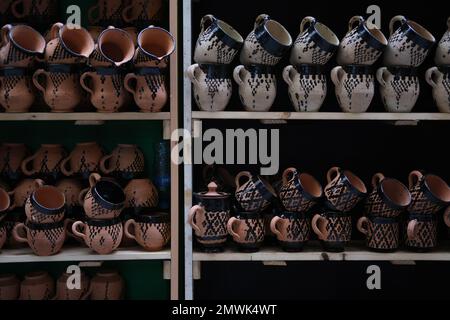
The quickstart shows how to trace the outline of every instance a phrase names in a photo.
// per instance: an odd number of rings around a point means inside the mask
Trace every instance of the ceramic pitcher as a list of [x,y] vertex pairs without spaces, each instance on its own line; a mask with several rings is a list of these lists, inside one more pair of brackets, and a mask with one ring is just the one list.
[[437,46],[435,56],[435,63],[438,65],[450,65],[450,16],[447,20],[447,25],[448,29],[447,30],[442,37]]
[[233,241],[236,243],[240,251],[245,252],[254,252],[258,251],[262,244],[264,240],[265,236],[265,231],[264,220],[262,216],[259,212],[238,212],[235,217],[231,217],[227,224],[227,229],[229,234],[233,237]]
[[25,203],[25,212],[27,217],[27,221],[38,224],[55,223],[62,221],[64,218],[66,206],[65,194],[58,189],[57,187],[48,185],[39,186],[39,187],[31,193]]
[[164,68],[168,65],[169,56],[175,51],[175,40],[170,32],[162,28],[153,26],[149,26],[141,31],[138,36],[137,43],[138,47],[134,55],[133,62],[135,67],[155,67]]
[[143,179],[134,179],[129,182],[124,189],[124,191],[126,198],[125,207],[132,208],[144,208],[157,207],[158,203],[158,191],[151,180],[147,178]]
[[129,5],[124,7],[122,11],[122,17],[124,21],[128,24],[141,25],[147,25],[156,23],[160,23],[163,13],[163,1],[161,0],[144,1],[140,0],[131,0]]
[[30,176],[37,174],[44,176],[57,177],[61,174],[60,166],[61,162],[66,155],[66,153],[61,144],[42,144],[40,148],[35,152],[35,154],[23,160],[21,168],[25,175]]
[[450,205],[450,187],[443,179],[436,175],[432,174],[424,174],[420,171],[414,169],[409,175],[408,179],[409,181],[409,188],[412,199],[411,203],[408,208],[408,212],[416,214],[425,214],[429,215],[437,213],[442,209]]
[[72,230],[73,234],[83,239],[89,248],[99,254],[109,254],[116,250],[121,242],[123,235],[123,225],[121,219],[95,220],[89,219],[85,221],[76,221],[72,226]]
[[80,143],[77,143],[75,147],[69,155],[61,163],[61,170],[64,175],[69,176],[74,176],[72,175],[80,176],[84,179],[87,179],[92,172],[97,172],[99,169],[99,165],[100,161],[103,156],[103,151],[100,145],[96,142],[84,142]]
[[170,239],[170,226],[169,215],[166,213],[154,213],[150,215],[140,214],[129,220],[125,223],[124,230],[125,234],[128,238],[135,239],[139,245],[148,251],[158,251],[163,249],[168,243]]
[[443,113],[450,113],[450,67],[444,66],[439,67],[432,67],[428,69],[425,75],[425,79],[432,88],[432,93],[434,101],[437,106],[439,111]]
[[235,194],[235,198],[239,206],[240,211],[250,212],[253,211],[260,212],[267,208],[271,203],[271,201],[277,198],[276,192],[270,184],[266,180],[259,176],[255,176],[247,171],[242,171],[235,178],[236,189]]
[[23,160],[27,154],[27,149],[24,143],[4,143],[0,145],[0,175],[5,178],[11,181],[17,181],[21,177],[22,173],[21,168],[21,164]]
[[8,67],[4,67],[0,69],[0,105],[6,110],[4,111],[9,113],[24,112],[28,112],[35,100],[35,91],[33,87],[30,75],[28,74],[28,70],[24,68]]
[[357,225],[357,229],[366,236],[366,246],[371,249],[375,251],[384,252],[392,252],[396,250],[399,246],[400,242],[400,237],[399,222],[395,219],[383,217],[373,216],[367,217],[362,217],[358,220]]

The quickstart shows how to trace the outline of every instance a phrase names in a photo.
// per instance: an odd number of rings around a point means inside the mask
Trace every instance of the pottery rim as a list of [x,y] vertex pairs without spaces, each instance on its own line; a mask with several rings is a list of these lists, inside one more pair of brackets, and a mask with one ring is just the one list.
[[433,197],[446,204],[450,203],[450,189],[446,182],[443,179],[436,175],[432,174],[427,174],[424,179],[424,183],[427,189],[429,190]]
[[367,193],[367,189],[365,185],[362,180],[349,170],[342,170],[341,172],[345,177],[348,182],[349,182],[350,186],[360,193],[362,194],[366,194]]
[[53,211],[58,211],[62,210],[65,206],[65,195],[57,187],[45,185],[39,188],[33,192],[32,196],[32,200],[41,207],[46,210]]
[[288,47],[292,45],[292,38],[287,30],[278,22],[274,20],[270,19],[265,23],[264,28],[273,39],[280,44]]
[[[332,30],[328,27],[322,23],[318,22],[316,22],[313,27],[318,34],[326,41],[331,44],[335,46],[338,46],[340,42],[338,38]],[[307,32],[307,28],[306,30],[303,32]]]
[[[46,45],[45,40],[40,33],[39,34],[36,30],[29,26],[21,24],[13,26],[8,33],[9,38],[14,45],[21,50],[28,53],[43,53],[45,49]],[[29,36],[27,32],[21,32],[22,31],[27,30],[33,34],[33,36]],[[39,48],[33,51],[32,45]],[[33,41],[34,43],[29,44],[28,41]]]
[[[63,25],[58,32],[58,36],[61,42],[65,49],[71,53],[72,55],[77,56],[88,58],[95,48],[95,44],[92,37],[86,29],[82,27],[78,28],[70,28],[69,29],[67,25]],[[70,47],[65,43],[70,41],[72,42],[72,48],[68,48]],[[80,40],[86,40],[82,44]],[[71,37],[73,39],[68,39]],[[86,46],[86,48],[82,47]]]
[[[166,30],[160,27],[150,26],[140,32],[137,39],[137,43],[139,47],[145,54],[155,58],[158,60],[162,60],[163,58],[168,56],[174,52],[175,48],[175,40],[172,34]],[[164,45],[162,47],[154,42],[150,43],[150,45],[144,43],[145,41],[144,37],[148,34],[155,33],[153,32],[159,33],[164,35],[162,36],[151,37],[150,34],[150,38],[162,39],[162,37],[166,37]],[[153,50],[154,52],[150,52]]]
[[[134,55],[135,50],[134,44],[132,39],[128,32],[122,29],[112,27],[108,27],[99,34],[97,41],[98,45],[98,49],[104,58],[109,61],[113,63],[117,66],[119,66],[127,62],[131,61]],[[118,32],[127,39],[129,43],[129,47],[127,52],[120,52],[122,55],[122,60],[116,60],[105,54],[103,46],[104,46],[103,39],[105,37],[108,35],[109,32],[111,34],[110,38],[114,39],[115,38],[117,39]],[[116,35],[113,34],[116,33]],[[119,48],[122,49],[124,48]]]
[[242,43],[244,42],[244,40],[242,36],[231,26],[225,22],[221,20],[217,19],[217,24],[220,29],[228,36],[230,37],[237,42]]
[[391,203],[397,207],[407,207],[411,202],[411,195],[407,187],[399,181],[395,179],[391,178],[384,178],[380,183],[379,187],[381,190],[382,195],[386,197],[389,201]]
[[416,35],[421,37],[431,42],[435,42],[435,37],[426,29],[415,21],[408,20],[407,22],[406,22],[411,29]]

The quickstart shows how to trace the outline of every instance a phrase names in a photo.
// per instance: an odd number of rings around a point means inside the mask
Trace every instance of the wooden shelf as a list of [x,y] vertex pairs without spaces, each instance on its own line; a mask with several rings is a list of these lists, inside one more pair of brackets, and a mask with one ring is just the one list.
[[153,120],[170,120],[170,112],[147,113],[141,112],[128,112],[106,113],[85,112],[67,113],[55,113],[38,112],[34,113],[0,113],[0,121],[91,121],[122,120],[146,120],[144,121]]

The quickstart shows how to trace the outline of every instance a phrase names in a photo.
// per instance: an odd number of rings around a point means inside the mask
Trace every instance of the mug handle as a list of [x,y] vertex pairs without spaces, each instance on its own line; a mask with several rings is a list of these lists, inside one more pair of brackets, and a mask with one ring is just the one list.
[[446,210],[444,214],[444,221],[447,226],[450,227],[450,205]]
[[365,21],[363,17],[361,16],[354,16],[349,20],[348,27],[348,31],[350,31],[354,29],[356,27],[355,24],[358,23],[357,26],[361,25]]
[[282,236],[281,232],[277,229],[277,226],[278,222],[282,220],[280,217],[276,216],[274,217],[273,217],[270,223],[270,230],[278,237],[282,237]]
[[194,64],[190,66],[189,66],[186,72],[187,72],[187,75],[191,82],[197,84],[198,86],[199,82],[195,74],[198,69],[199,69],[199,65],[198,64]]
[[130,5],[126,6],[122,11],[121,15],[123,20],[127,23],[131,23],[136,18],[132,16],[132,10],[134,6],[133,4]]
[[82,74],[80,78],[80,84],[82,88],[90,94],[94,94],[94,93],[93,89],[90,88],[85,81],[86,79],[91,78],[92,80],[93,76],[93,72],[86,72]]
[[95,186],[101,179],[102,178],[100,174],[96,173],[91,173],[89,177],[89,184],[91,188]]
[[394,32],[394,26],[397,22],[401,22],[399,23],[403,24],[408,20],[402,15],[398,15],[396,16],[395,16],[390,20],[389,27],[390,34],[391,36]]
[[233,77],[236,83],[240,86],[244,83],[241,77],[241,71],[246,68],[242,65],[238,65],[233,71]]
[[374,188],[378,187],[378,186],[385,177],[382,173],[377,173],[375,174],[374,174],[371,181],[372,185]]
[[62,173],[66,176],[71,176],[75,173],[74,172],[71,168],[69,169],[68,170],[67,165],[72,157],[72,152],[68,157],[62,160],[60,167]]
[[418,224],[418,220],[416,219],[409,221],[407,227],[407,234],[408,240],[415,240],[417,237],[418,230],[417,228]]
[[84,206],[85,198],[86,194],[89,190],[91,188],[86,188],[82,190],[81,190],[78,197],[78,201],[80,206]]
[[12,28],[12,26],[11,24],[7,24],[2,27],[0,32],[1,36],[1,46],[4,46],[8,44],[10,39],[9,40],[8,34]]
[[247,181],[251,179],[252,176],[250,172],[248,171],[243,171],[239,173],[238,173],[236,177],[235,178],[235,184],[237,189],[239,189],[242,184],[240,184],[240,181],[242,177],[246,177],[247,179]]
[[368,228],[365,228],[364,225],[367,225],[369,222],[368,218],[364,216],[357,221],[357,226],[356,226],[358,230],[362,233],[367,236],[369,231],[368,232]]
[[35,153],[35,154],[23,160],[21,164],[21,169],[24,174],[28,176],[30,176],[36,173],[38,171],[34,169],[28,170],[27,165],[37,157],[37,153]]
[[131,239],[136,240],[136,238],[135,234],[131,233],[129,227],[132,226],[133,226],[134,231],[135,229],[136,223],[134,219],[131,219],[127,220],[124,226],[124,232],[126,236],[127,237]]
[[107,155],[101,158],[99,165],[100,166],[100,170],[106,174],[109,174],[113,172],[115,170],[111,168],[109,170],[106,166],[106,162],[114,156],[111,154],[109,155]]
[[432,87],[434,88],[438,85],[437,84],[434,79],[435,75],[438,70],[439,69],[435,66],[428,69],[425,74],[425,79],[428,84]]
[[39,69],[33,74],[32,79],[33,83],[37,89],[43,93],[44,93],[46,89],[43,84],[39,81],[41,75],[44,75],[47,82],[48,80],[48,74],[45,70],[41,69]]
[[300,25],[300,34],[302,34],[305,30],[305,25],[309,24],[309,26],[308,28],[315,25],[316,23],[316,19],[313,17],[311,16],[307,16],[303,18]]
[[18,6],[25,1],[21,0],[16,0],[13,4],[12,2],[11,9],[12,13],[16,18],[21,19],[25,17],[26,15],[25,9],[23,12],[19,12],[18,10]]
[[206,29],[211,25],[217,21],[217,17],[216,19],[212,14],[208,14],[204,16],[203,16],[200,23],[201,31],[202,32]]
[[50,30],[50,35],[51,39],[53,39],[57,37],[60,30],[64,27],[63,23],[59,22],[53,24]]
[[343,68],[340,66],[335,66],[331,71],[331,79],[334,85],[337,86],[340,84],[342,77],[342,72],[344,72]]
[[[316,233],[316,234],[320,240],[325,240],[327,239],[327,235],[326,226],[328,223],[328,219],[324,217],[319,214],[315,214],[312,220],[311,225],[313,229],[314,233]],[[321,222],[323,222],[325,227],[321,228],[324,230],[320,230],[322,229],[317,225]]]
[[423,175],[420,171],[416,170],[415,170],[410,173],[408,178],[409,186],[410,190],[421,178],[422,180]]
[[229,234],[239,240],[242,238],[233,230],[233,225],[240,220],[236,219],[238,218],[232,217],[231,217],[227,223],[227,230]]
[[84,222],[80,221],[76,221],[72,226],[72,230],[73,234],[81,238],[86,241],[87,241],[87,237],[85,233],[80,232],[78,229],[79,226],[83,226],[84,229],[86,229],[86,224]]
[[202,232],[201,231],[199,227],[194,223],[194,218],[198,210],[203,210],[204,212],[204,208],[202,206],[198,205],[194,205],[190,210],[188,216],[188,222],[194,230],[198,233]]
[[[285,169],[282,175],[282,181],[283,185],[285,185],[291,180],[292,180],[297,173],[297,169],[292,167]],[[289,175],[292,175],[292,177],[288,180]]]
[[333,167],[329,169],[327,173],[327,183],[329,183],[335,180],[339,177],[339,173],[340,169],[339,167]]
[[269,15],[265,14],[260,14],[255,20],[254,29],[255,27],[255,29],[263,24],[270,19]]
[[386,67],[382,67],[378,69],[376,73],[376,78],[379,83],[382,87],[386,87],[386,82],[384,78],[385,73],[387,70],[387,68]]
[[137,81],[137,76],[133,73],[129,73],[125,76],[124,81],[124,85],[125,89],[129,92],[134,96],[135,96],[136,92],[136,87],[133,88],[131,85],[131,81]]
[[12,231],[13,238],[17,241],[21,243],[28,243],[28,242],[27,238],[22,237],[19,233],[19,230],[23,231],[24,234],[28,234],[27,233],[24,223],[19,223],[15,225]]
[[293,66],[292,65],[288,65],[283,69],[283,73],[282,76],[284,80],[288,85],[288,86],[292,86],[293,85],[293,81],[291,76],[291,72],[297,72]]

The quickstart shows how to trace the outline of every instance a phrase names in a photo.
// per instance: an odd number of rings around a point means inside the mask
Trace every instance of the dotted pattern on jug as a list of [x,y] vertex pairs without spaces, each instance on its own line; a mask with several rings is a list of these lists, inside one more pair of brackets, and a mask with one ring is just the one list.
[[38,247],[44,239],[47,241],[46,245],[49,245],[50,253],[55,253],[60,248],[58,248],[61,244],[62,239],[61,239],[64,233],[64,228],[52,228],[54,229],[37,230],[27,229],[30,234],[31,241],[30,245],[36,252],[40,251]]
[[415,77],[403,77],[405,78],[396,80],[395,78],[389,82],[389,83],[393,90],[395,94],[396,106],[397,109],[400,109],[400,102],[405,93],[414,92],[414,96],[418,94],[419,87],[419,83],[417,78]]
[[246,40],[246,41],[251,43],[250,47],[254,48],[252,52],[249,52],[249,56],[246,58],[259,61],[260,64],[269,65],[276,65],[281,59],[281,57],[276,57],[267,52],[261,45],[258,41],[255,35],[254,31],[252,31],[248,36]]
[[[322,65],[326,63],[330,59],[333,54],[332,52],[328,52],[324,51],[313,42],[310,35],[306,33],[298,37],[293,45],[299,45],[303,47],[302,52],[304,54],[310,53],[312,63]],[[298,55],[297,58],[300,62],[302,59],[302,55]]]
[[[7,109],[13,107],[9,105],[10,92],[14,89],[17,84],[21,81],[24,76],[4,76],[6,77],[2,77],[2,82],[4,90],[4,94],[3,96],[6,106],[4,106],[6,110]],[[31,92],[31,88],[29,88],[29,92]],[[28,88],[28,83],[27,86]]]
[[[157,96],[157,94],[161,88],[165,88],[165,76],[161,75],[146,75],[145,78],[146,83],[149,90],[150,90],[152,99],[155,100]],[[142,94],[144,94],[145,89],[146,88],[142,87],[137,91],[141,94],[141,100],[142,98]]]
[[[320,86],[322,92],[325,93],[326,89],[326,80],[325,76],[300,76],[299,79],[300,88],[304,91],[302,96],[296,95],[298,103],[298,110],[308,111],[309,97],[312,91]],[[324,93],[321,96],[322,100],[324,97]]]
[[222,64],[227,64],[231,63],[238,50],[229,47],[224,43],[213,33],[214,29],[212,28],[208,28],[200,35],[197,42],[197,46],[203,47],[206,51],[202,54],[205,56],[217,57],[217,63]]
[[18,49],[14,46],[11,43],[8,53],[7,57],[4,59],[3,64],[6,65],[21,61],[29,58],[31,63],[31,56],[26,53],[25,52]]
[[394,54],[397,59],[399,54],[405,52],[409,51],[409,64],[413,66],[417,66],[421,64],[427,56],[428,50],[424,49],[408,39],[401,31],[402,30],[398,30],[389,38],[389,46],[395,49],[395,51],[399,52]]
[[358,35],[357,29],[354,29],[348,33],[342,41],[341,48],[344,49],[347,47],[354,47],[354,50],[351,50],[354,52],[353,63],[358,64],[363,64],[377,60],[381,56],[382,52],[368,46],[362,38]]
[[83,58],[78,57],[76,58],[66,50],[59,40],[57,38],[52,40],[46,45],[49,46],[53,44],[53,42],[57,41],[57,44],[53,53],[48,59],[49,63],[50,62],[57,60],[62,60],[75,58],[75,63],[79,63],[83,61]]

